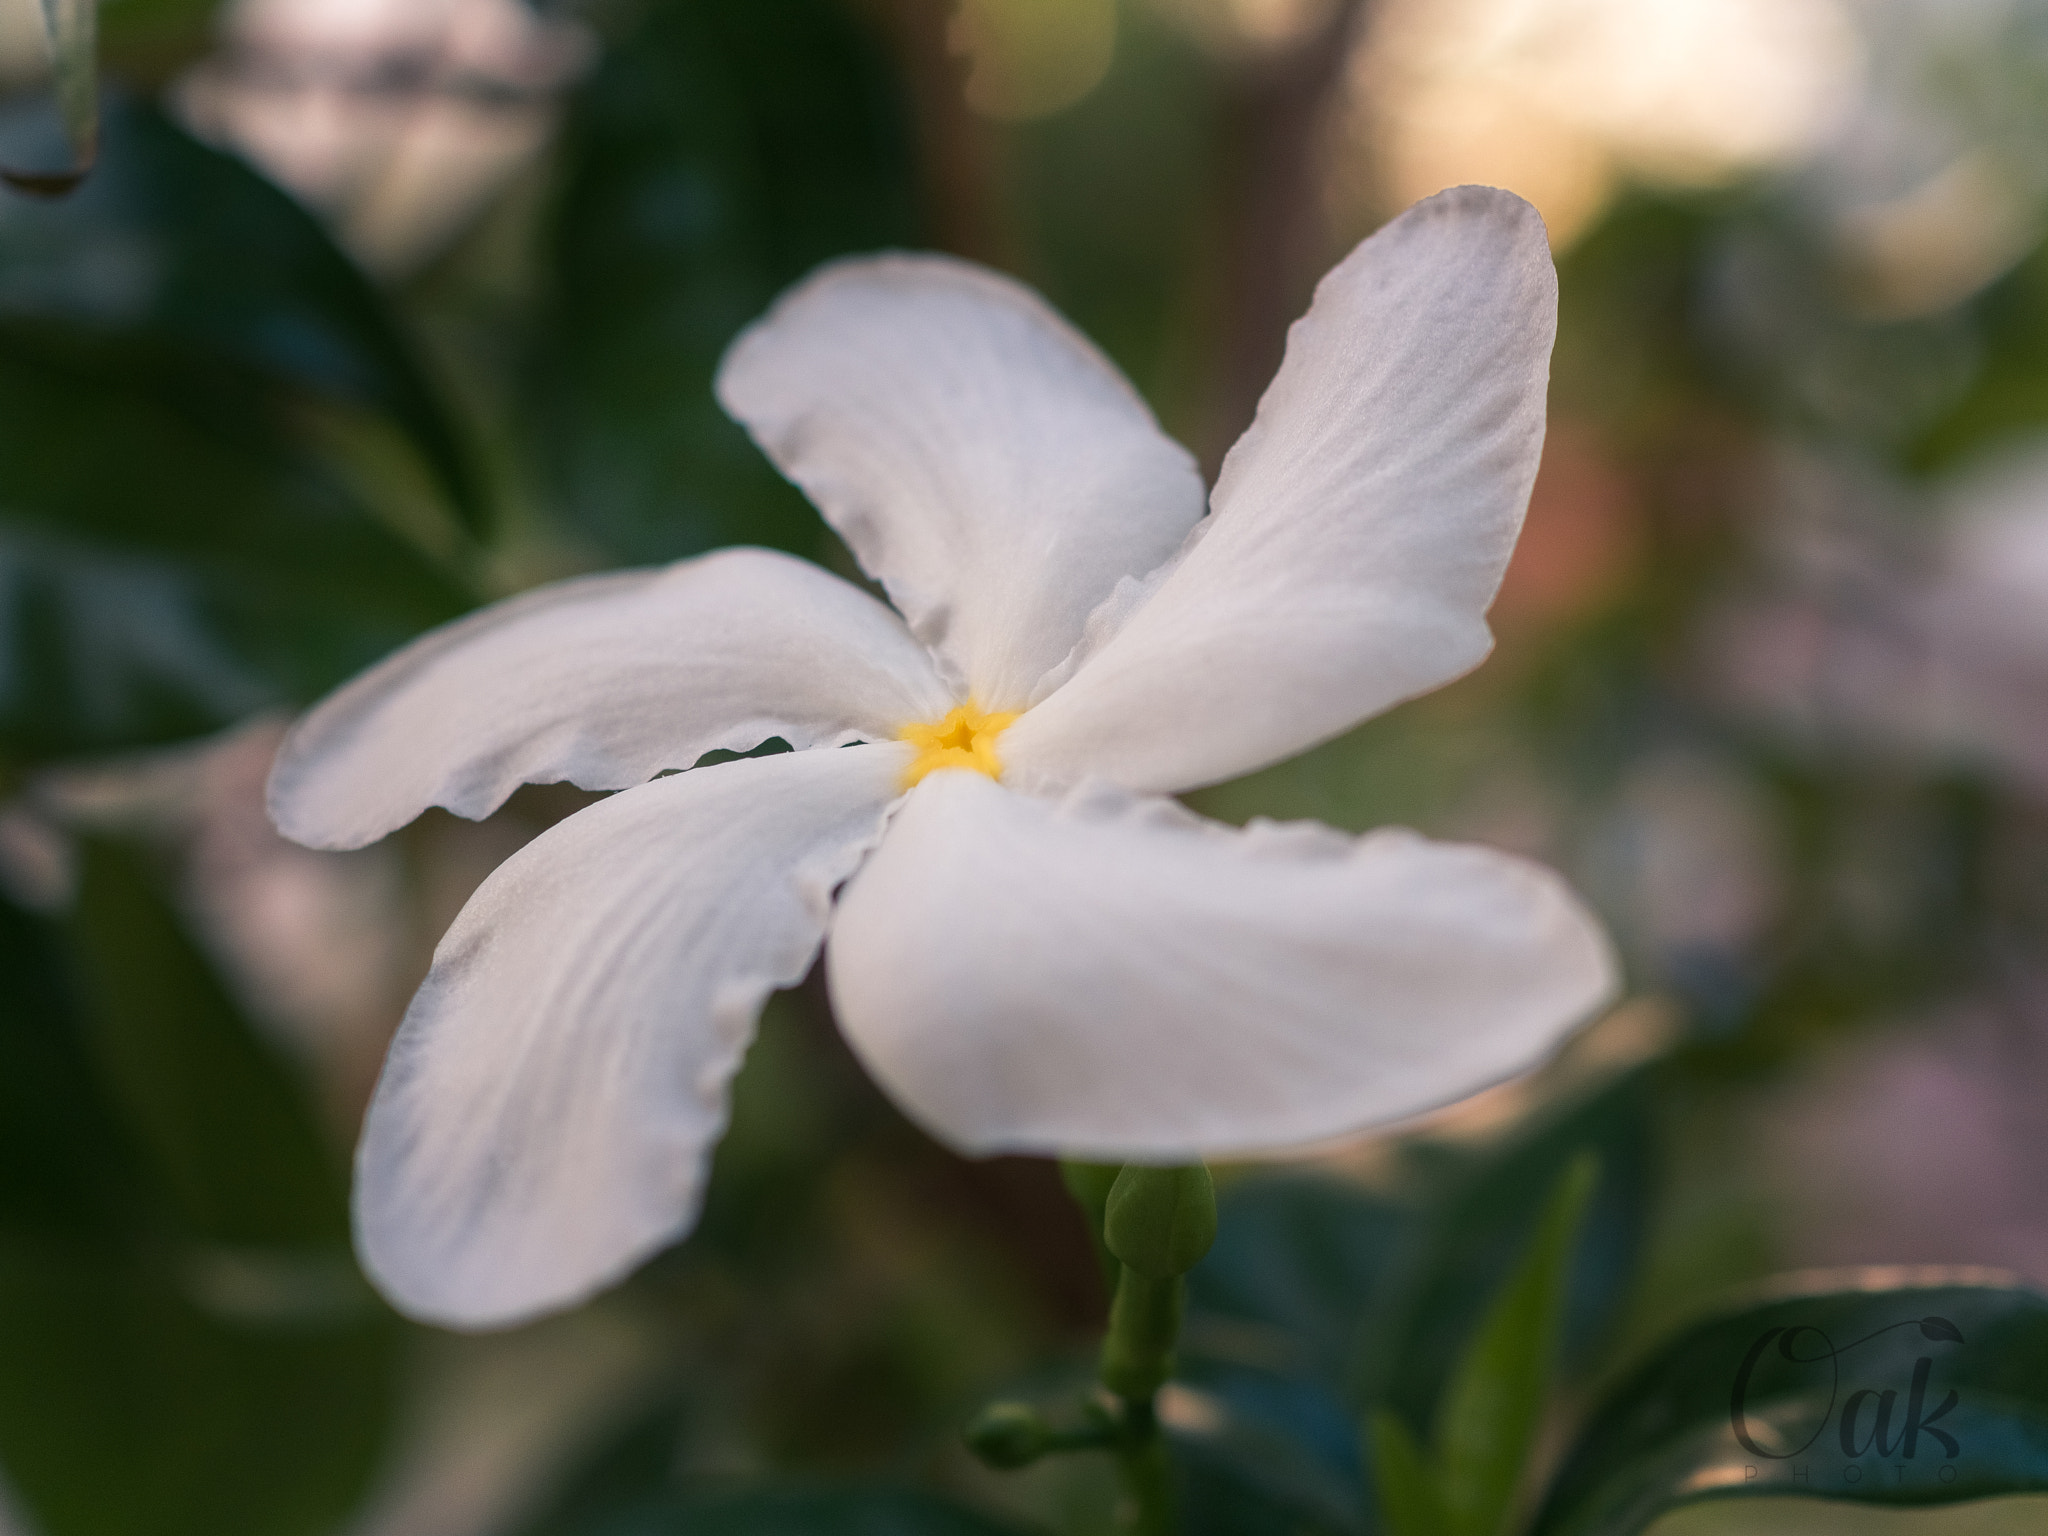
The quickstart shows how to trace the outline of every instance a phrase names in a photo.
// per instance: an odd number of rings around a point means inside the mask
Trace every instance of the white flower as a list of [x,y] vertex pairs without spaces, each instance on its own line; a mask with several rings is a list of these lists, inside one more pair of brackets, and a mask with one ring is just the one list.
[[[955,1148],[1162,1162],[1292,1147],[1439,1105],[1530,1065],[1611,992],[1612,959],[1598,927],[1553,874],[1512,858],[1387,830],[1357,840],[1311,824],[1224,829],[1157,798],[1276,762],[1477,665],[1491,645],[1483,617],[1513,545],[1539,455],[1556,286],[1539,219],[1509,194],[1466,187],[1418,204],[1328,274],[1206,510],[1197,469],[1105,359],[1025,288],[952,259],[899,255],[832,265],[799,286],[732,346],[717,381],[721,400],[842,534],[898,612],[809,563],[752,548],[555,585],[494,606],[412,644],[319,706],[295,729],[272,775],[272,814],[291,837],[323,847],[362,846],[434,805],[482,817],[528,780],[623,791],[565,820],[501,866],[454,922],[392,1048],[358,1150],[358,1246],[385,1293],[414,1316],[468,1327],[509,1323],[586,1297],[689,1229],[735,1073],[766,995],[801,978],[824,942],[837,1019],[872,1074],[917,1121]],[[779,735],[796,752],[659,775]]]
[[242,152],[274,180],[326,216],[353,255],[385,274],[414,270],[445,248],[541,153],[555,124],[557,95],[584,69],[594,50],[587,29],[517,0],[231,0],[220,11],[220,48],[185,74],[174,96],[199,135]]

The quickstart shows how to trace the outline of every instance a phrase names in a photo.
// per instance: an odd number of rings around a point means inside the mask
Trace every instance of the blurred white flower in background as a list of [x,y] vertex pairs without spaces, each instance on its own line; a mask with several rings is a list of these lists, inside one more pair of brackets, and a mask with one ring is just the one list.
[[1515,190],[1538,205],[1559,248],[1588,226],[1627,179],[1674,185],[1709,185],[1801,159],[1816,148],[1853,102],[1861,59],[1857,34],[1837,0],[1387,0],[1354,61],[1352,115],[1355,149],[1347,178],[1340,163],[1339,194],[1395,207],[1439,186],[1477,180]]
[[[1783,860],[1763,798],[1752,781],[1707,752],[1666,750],[1636,762],[1604,811],[1578,861],[1591,894],[1616,917],[1618,937],[1658,975],[1691,991],[1723,980],[1713,972],[1739,967],[1775,917],[1782,892]],[[1695,1006],[1711,1006],[1715,999],[1695,996]]]
[[2008,963],[1996,991],[1951,1001],[1884,1029],[1826,1045],[1756,1094],[1729,1146],[1738,1150],[1750,1183],[1764,1194],[1774,1220],[1779,1263],[1798,1267],[1878,1263],[1972,1263],[2009,1267],[2037,1286],[2048,1282],[2048,1144],[2041,1135],[2041,1104],[2048,1091],[2048,976]]
[[1840,463],[1787,453],[1778,465],[1780,515],[1768,522],[1764,590],[1734,600],[1707,631],[1704,650],[1730,698],[1811,744],[1875,748],[1897,758],[1932,758],[1993,773],[2038,793],[2048,793],[2048,439],[2008,446],[1945,477],[1923,498]]
[[[270,805],[288,834],[323,848],[363,847],[435,805],[481,817],[526,780],[621,791],[554,827],[495,871],[454,922],[393,1046],[358,1149],[358,1250],[388,1296],[418,1317],[465,1326],[501,1325],[573,1303],[623,1275],[694,1222],[732,1081],[766,995],[803,977],[823,945],[835,1013],[857,1055],[908,1114],[955,1148],[1162,1162],[1296,1147],[1438,1106],[1534,1064],[1610,993],[1613,957],[1597,924],[1553,873],[1504,854],[1385,829],[1356,840],[1312,823],[1223,828],[1163,797],[1278,762],[1477,666],[1492,646],[1484,616],[1512,552],[1541,449],[1557,287],[1539,220],[1510,195],[1464,187],[1411,209],[1328,273],[1213,492],[1112,365],[1026,288],[946,257],[887,257],[826,267],[735,342],[718,374],[719,399],[814,502],[901,611],[792,556],[750,549],[542,587],[417,640],[310,712],[277,756]],[[797,751],[694,767],[705,754],[774,738]]]
[[75,865],[66,839],[34,802],[32,795],[23,794],[0,804],[0,895],[31,911],[47,913],[61,910],[70,901],[75,885]]
[[1871,317],[1883,319],[1933,313],[1961,301],[2010,268],[2038,239],[2048,198],[2048,124],[2040,110],[2041,71],[2048,66],[2048,39],[2040,0],[1856,0],[1853,12],[1863,38],[1867,82],[1848,116],[1792,187],[1801,209],[1830,237],[1853,300]]
[[4,1481],[0,1481],[0,1536],[35,1536],[34,1532],[20,1512],[16,1499]]
[[587,66],[595,51],[593,38],[578,24],[543,17],[522,0],[233,0],[224,13],[220,48],[182,81],[178,99],[196,132],[239,151],[329,220],[351,252],[375,270],[402,271],[429,259],[474,219],[544,147],[557,119],[557,94]]
[[1760,172],[1784,178],[1791,210],[1831,247],[1848,298],[1880,320],[1933,313],[1968,298],[2030,250],[2048,219],[2048,124],[2039,111],[2040,82],[2048,72],[2048,32],[2039,0],[1388,0],[1354,60],[1343,145],[1333,164],[1333,195],[1345,221],[1368,220],[1440,185],[1479,180],[1520,192],[1543,211],[1556,247],[1569,246],[1629,183],[1674,188],[1713,186]]
[[1154,7],[1183,27],[1210,51],[1226,58],[1252,56],[1279,50],[1319,33],[1333,21],[1342,7],[1356,0],[1153,0]]

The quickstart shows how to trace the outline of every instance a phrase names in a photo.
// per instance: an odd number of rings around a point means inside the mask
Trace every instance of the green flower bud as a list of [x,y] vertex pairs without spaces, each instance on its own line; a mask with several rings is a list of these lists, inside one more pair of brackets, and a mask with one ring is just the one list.
[[1109,1190],[1105,1211],[1104,1240],[1111,1253],[1141,1276],[1159,1281],[1187,1273],[1206,1253],[1216,1237],[1217,1219],[1212,1181],[1206,1168],[1199,1164],[1170,1168],[1124,1167]]
[[980,1411],[965,1430],[965,1440],[971,1451],[987,1465],[1000,1469],[1017,1469],[1033,1463],[1054,1448],[1054,1436],[1050,1426],[1029,1406],[1011,1402],[997,1402],[989,1405]]

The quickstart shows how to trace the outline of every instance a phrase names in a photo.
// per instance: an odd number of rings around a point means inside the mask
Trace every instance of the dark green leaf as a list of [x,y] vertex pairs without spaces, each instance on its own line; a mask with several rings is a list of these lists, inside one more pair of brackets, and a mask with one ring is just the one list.
[[1480,1324],[1439,1403],[1434,1448],[1441,1502],[1451,1536],[1497,1536],[1506,1526],[1551,1385],[1571,1265],[1582,1220],[1598,1179],[1598,1164],[1582,1155],[1565,1172],[1541,1217],[1526,1254]]
[[[264,1316],[220,1305],[237,1300],[201,1254],[155,1262],[0,1234],[0,1463],[13,1490],[43,1536],[312,1536],[333,1530],[359,1499],[383,1452],[394,1386],[396,1332],[386,1318],[364,1307],[301,1307]],[[290,1275],[255,1276],[243,1279],[269,1279],[279,1296],[289,1296]]]
[[1206,1397],[1204,1417],[1212,1427],[1176,1438],[1189,1532],[1223,1536],[1359,1530],[1370,1500],[1360,1463],[1356,1420],[1340,1393],[1361,1319],[1368,1314],[1406,1214],[1333,1179],[1285,1175],[1252,1178],[1225,1188],[1219,1199],[1218,1239],[1208,1255],[1188,1276],[1188,1314],[1180,1348],[1180,1380]]
[[[1504,1146],[1439,1168],[1419,1206],[1403,1207],[1332,1181],[1291,1176],[1245,1180],[1222,1194],[1217,1245],[1188,1278],[1188,1316],[1180,1353],[1183,1379],[1222,1400],[1236,1419],[1268,1427],[1320,1469],[1314,1479],[1292,1479],[1287,1496],[1268,1489],[1267,1500],[1305,1511],[1316,1506],[1313,1486],[1339,1479],[1361,1485],[1356,1420],[1343,1404],[1363,1380],[1394,1385],[1380,1396],[1411,1422],[1427,1422],[1468,1341],[1530,1241],[1531,1216],[1579,1150],[1590,1143],[1625,1161],[1622,1178],[1603,1181],[1574,1257],[1572,1299],[1582,1339],[1592,1337],[1613,1307],[1632,1262],[1646,1185],[1639,1079],[1560,1107]],[[1266,1466],[1279,1472],[1296,1462],[1268,1456]]]
[[218,978],[191,940],[135,850],[112,841],[92,840],[82,844],[80,886],[72,929],[80,960],[92,1046],[108,1089],[147,1154],[184,1229],[214,1242],[237,1244],[345,1244],[347,1224],[343,1179],[296,1083],[241,1016]]
[[151,744],[212,730],[265,706],[306,701],[412,635],[468,607],[468,593],[419,550],[427,525],[401,535],[374,515],[336,446],[375,438],[374,420],[397,422],[453,487],[458,468],[451,430],[375,295],[298,207],[236,162],[194,143],[151,110],[116,101],[110,113],[107,161],[85,190],[58,205],[0,198],[0,754],[23,762]]
[[1486,1311],[1526,1249],[1533,1217],[1576,1155],[1591,1150],[1605,1169],[1578,1245],[1564,1327],[1565,1367],[1597,1341],[1625,1296],[1645,1226],[1654,1179],[1655,1151],[1647,1120],[1648,1071],[1638,1070],[1579,1099],[1558,1104],[1508,1140],[1479,1154],[1444,1154],[1441,1166],[1426,1178],[1419,1219],[1409,1226],[1366,1323],[1351,1385],[1356,1401],[1390,1407],[1413,1426],[1434,1422],[1438,1399]]
[[921,1491],[868,1483],[839,1483],[811,1479],[763,1481],[688,1476],[678,1471],[679,1454],[706,1409],[724,1415],[727,1406],[694,1401],[689,1388],[649,1406],[592,1450],[561,1484],[549,1504],[518,1527],[518,1536],[740,1536],[761,1532],[788,1536],[1017,1536],[1011,1528]]
[[1262,1372],[1198,1363],[1182,1373],[1182,1385],[1200,1394],[1200,1413],[1171,1436],[1184,1536],[1355,1536],[1370,1530],[1357,1455],[1355,1426],[1344,1404],[1319,1386],[1276,1378]]
[[1286,1175],[1254,1178],[1226,1189],[1219,1200],[1218,1243],[1188,1278],[1188,1319],[1183,1356],[1223,1359],[1335,1387],[1343,1385],[1362,1320],[1370,1315],[1409,1216],[1398,1208],[1334,1180]]
[[1407,1426],[1397,1415],[1379,1409],[1369,1417],[1373,1459],[1382,1523],[1387,1536],[1443,1536],[1452,1528],[1439,1496],[1435,1474]]
[[142,1199],[144,1177],[127,1133],[107,1101],[83,1031],[67,967],[62,934],[55,923],[0,899],[0,1085],[0,1229],[92,1237],[132,1222]]
[[358,1277],[347,1252],[338,1176],[299,1088],[243,1022],[134,850],[99,842],[85,846],[77,911],[63,926],[0,903],[0,1286],[0,1470],[44,1536],[310,1536],[331,1531],[355,1505],[383,1457],[395,1393],[397,1330]]
[[482,498],[457,428],[414,353],[371,286],[301,207],[234,158],[199,144],[151,107],[117,97],[106,103],[101,164],[82,189],[59,202],[0,197],[0,322],[56,327],[109,341],[138,342],[255,371],[278,389],[380,415],[401,430],[438,481],[449,505],[474,530],[482,525]]
[[73,541],[28,536],[0,525],[0,753],[22,762],[170,741],[203,733],[284,698],[283,692],[213,633],[206,584],[172,563],[128,557]]
[[[1687,1328],[1653,1350],[1600,1401],[1569,1453],[1536,1525],[1538,1536],[1633,1536],[1671,1509],[1708,1498],[1799,1495],[1894,1505],[1932,1504],[2048,1489],[2048,1298],[2023,1287],[1985,1283],[1978,1271],[1902,1284],[1898,1270],[1845,1275],[1845,1286],[1742,1306]],[[1947,1325],[1930,1335],[1922,1320]]]
[[370,516],[333,473],[298,447],[253,374],[231,365],[200,367],[47,329],[0,335],[0,753],[29,761],[173,740],[222,726],[260,707],[307,700],[418,631],[461,612],[467,595]]
[[566,179],[553,216],[551,296],[531,373],[532,411],[558,511],[618,559],[663,559],[733,542],[771,543],[810,552],[819,542],[817,519],[713,401],[711,377],[726,343],[788,283],[831,255],[905,243],[914,235],[912,158],[890,71],[845,6],[818,0],[657,0],[638,29],[616,47],[576,99],[563,144]]

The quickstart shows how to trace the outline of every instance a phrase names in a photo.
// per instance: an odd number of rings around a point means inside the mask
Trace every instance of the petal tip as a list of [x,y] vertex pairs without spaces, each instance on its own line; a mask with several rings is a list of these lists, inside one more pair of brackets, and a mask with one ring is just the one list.
[[423,1270],[408,1262],[410,1255],[388,1251],[373,1235],[358,1202],[354,1242],[356,1256],[366,1278],[394,1310],[412,1322],[449,1331],[474,1334],[509,1331],[570,1310],[592,1300],[621,1282],[660,1252],[687,1237],[695,1222],[695,1211],[672,1231],[656,1235],[602,1270],[580,1274],[572,1281],[553,1276],[535,1283],[523,1283],[517,1268],[508,1266],[481,1277],[452,1277],[446,1269]]
[[1485,184],[1467,183],[1446,188],[1413,204],[1409,212],[1428,210],[1432,213],[1462,215],[1474,214],[1496,219],[1537,232],[1548,245],[1547,227],[1539,210],[1528,200],[1509,190]]
[[271,823],[283,837],[297,845],[323,851],[353,851],[380,840],[396,827],[366,829],[341,827],[319,815],[312,803],[318,796],[306,788],[306,754],[295,750],[300,728],[295,726],[278,750],[265,784],[265,809]]

